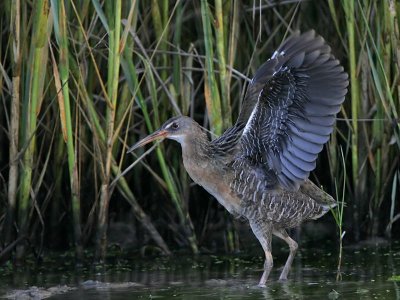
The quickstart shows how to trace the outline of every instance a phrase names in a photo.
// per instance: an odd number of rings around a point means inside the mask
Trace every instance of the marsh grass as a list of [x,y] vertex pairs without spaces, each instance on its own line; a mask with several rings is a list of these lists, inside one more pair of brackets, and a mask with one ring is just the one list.
[[173,248],[198,253],[200,248],[209,249],[214,228],[223,228],[218,238],[224,241],[223,251],[237,251],[241,246],[230,219],[201,189],[192,185],[182,166],[179,149],[170,143],[163,143],[138,163],[133,170],[111,185],[114,179],[137,158],[125,154],[127,148],[140,138],[156,129],[168,118],[180,114],[189,115],[209,130],[212,137],[218,135],[236,120],[246,85],[254,72],[272,53],[286,35],[298,28],[303,31],[313,28],[324,36],[350,75],[351,83],[348,96],[338,120],[337,128],[323,157],[328,155],[329,161],[320,160],[315,175],[332,195],[336,187],[341,194],[335,217],[342,238],[345,226],[348,237],[356,240],[385,234],[396,235],[399,217],[399,194],[400,104],[399,72],[400,68],[399,15],[400,5],[393,0],[255,2],[251,5],[244,1],[100,1],[96,0],[64,1],[16,1],[0,3],[2,45],[0,49],[0,86],[2,95],[0,109],[0,197],[7,200],[0,201],[0,260],[6,260],[16,255],[22,261],[28,250],[40,257],[43,247],[62,249],[75,247],[78,259],[84,249],[96,244],[98,260],[106,258],[108,227],[117,222],[129,223],[136,228],[138,238],[137,249],[153,244],[167,255]]
[[335,182],[336,194],[337,198],[335,207],[330,210],[334,218],[338,231],[338,237],[339,245],[337,269],[336,281],[342,281],[342,274],[341,267],[342,269],[343,251],[343,240],[346,233],[344,229],[344,211],[346,204],[346,191],[347,173],[344,154],[341,147],[340,151],[341,167],[342,173],[340,177],[342,183],[340,184],[341,188],[340,194],[338,188],[339,184],[337,181]]

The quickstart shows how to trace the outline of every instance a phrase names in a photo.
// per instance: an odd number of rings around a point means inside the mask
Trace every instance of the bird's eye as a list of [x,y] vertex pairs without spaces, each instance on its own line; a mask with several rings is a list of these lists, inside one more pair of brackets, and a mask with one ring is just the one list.
[[174,122],[174,123],[171,124],[171,128],[174,129],[178,129],[179,127],[179,125],[178,124]]

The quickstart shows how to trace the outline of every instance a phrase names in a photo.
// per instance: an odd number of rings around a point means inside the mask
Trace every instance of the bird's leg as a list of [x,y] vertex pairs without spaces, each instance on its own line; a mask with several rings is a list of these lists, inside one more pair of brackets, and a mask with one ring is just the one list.
[[285,241],[288,245],[290,249],[290,251],[289,255],[279,279],[281,281],[286,281],[291,266],[295,255],[298,248],[298,246],[297,242],[292,239],[288,234],[285,229],[278,229],[280,230],[275,230],[274,229],[273,234],[278,237]]
[[265,253],[265,258],[264,269],[263,274],[260,280],[259,285],[261,287],[265,287],[266,282],[272,269],[273,265],[273,259],[271,251],[271,247],[272,229],[270,225],[260,222],[249,222],[253,232],[259,241],[262,246]]
[[273,265],[273,259],[271,251],[265,251],[265,256],[264,269],[263,274],[260,280],[259,285],[260,287],[264,287],[266,286],[266,282],[272,269]]

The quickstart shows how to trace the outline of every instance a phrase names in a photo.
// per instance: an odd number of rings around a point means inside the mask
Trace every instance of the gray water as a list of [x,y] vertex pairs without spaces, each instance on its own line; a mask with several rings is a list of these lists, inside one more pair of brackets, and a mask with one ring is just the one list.
[[0,297],[12,299],[39,299],[43,298],[56,299],[309,299],[400,299],[400,242],[351,246],[344,249],[341,281],[336,282],[337,250],[323,244],[304,247],[297,255],[287,282],[283,283],[277,281],[281,268],[285,261],[287,253],[281,250],[274,258],[274,267],[266,288],[259,288],[257,284],[262,272],[263,259],[260,255],[252,256],[242,254],[226,256],[202,255],[195,257],[176,254],[174,258],[141,258],[131,259],[115,257],[105,267],[89,265],[79,268],[74,268],[69,257],[57,256],[45,261],[37,268],[15,270],[6,267],[0,268]]

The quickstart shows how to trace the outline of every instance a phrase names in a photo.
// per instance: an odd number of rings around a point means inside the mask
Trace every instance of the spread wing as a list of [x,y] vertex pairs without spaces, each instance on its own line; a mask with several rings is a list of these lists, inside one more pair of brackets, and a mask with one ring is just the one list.
[[246,95],[239,118],[242,123],[246,119],[246,124],[241,138],[242,154],[254,164],[262,166],[276,174],[279,185],[288,190],[297,190],[315,167],[317,157],[332,132],[336,116],[347,92],[348,77],[339,62],[331,53],[330,48],[321,36],[316,36],[314,30],[301,35],[297,33],[286,40],[266,63],[257,71]]

